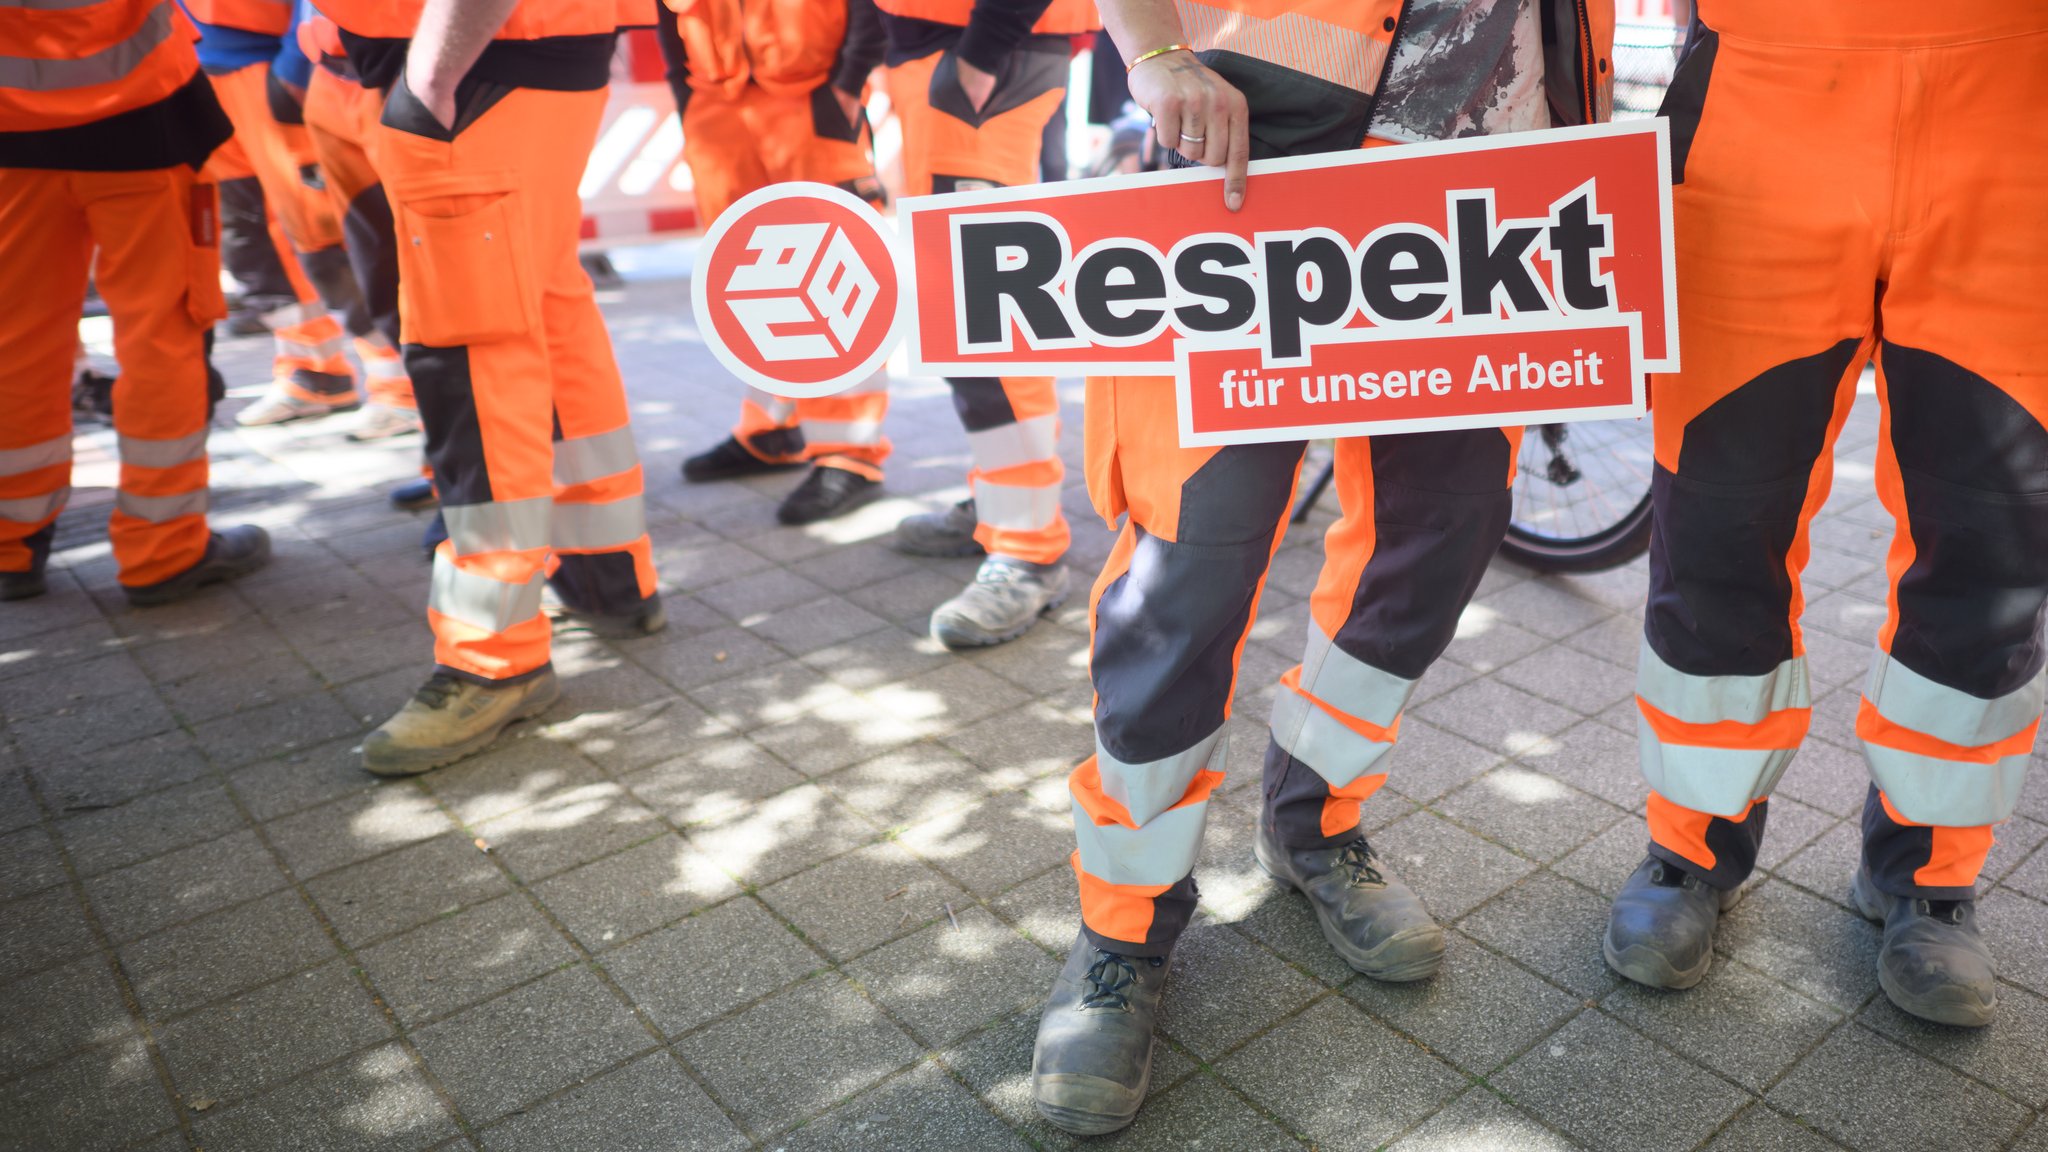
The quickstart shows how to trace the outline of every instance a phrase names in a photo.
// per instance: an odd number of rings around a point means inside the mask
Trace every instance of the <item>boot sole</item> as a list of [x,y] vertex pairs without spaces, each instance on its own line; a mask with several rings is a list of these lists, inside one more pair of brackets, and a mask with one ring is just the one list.
[[693,472],[685,466],[680,474],[685,483],[705,483],[792,471],[807,466],[803,461],[783,464],[763,463],[735,467]]
[[1641,945],[1632,945],[1625,949],[1618,949],[1609,935],[1603,933],[1602,952],[1604,960],[1612,970],[1635,983],[1655,988],[1674,990],[1688,989],[1700,983],[1711,967],[1713,955],[1710,947],[1699,964],[1689,969],[1677,969],[1660,953]]
[[941,634],[939,627],[934,625],[931,630],[932,638],[949,650],[961,650],[999,645],[1018,638],[1035,626],[1039,620],[1061,608],[1070,594],[1064,592],[1049,601],[1033,616],[1024,623],[1013,629],[1003,633],[979,633],[950,637]]
[[164,583],[138,588],[123,589],[131,607],[156,607],[178,602],[213,584],[226,583],[258,571],[267,564],[272,554],[272,546],[267,534],[255,552],[239,561],[224,565],[204,574],[188,574],[184,578],[174,577]]
[[415,776],[451,764],[490,746],[513,724],[539,715],[560,699],[559,685],[544,697],[536,697],[529,700],[496,728],[459,744],[439,748],[408,751],[403,750],[377,755],[365,749],[363,755],[363,767],[370,774],[386,778]]
[[[1367,977],[1387,983],[1406,983],[1428,979],[1440,969],[1445,950],[1443,928],[1434,922],[1399,932],[1370,950],[1359,950],[1343,937],[1318,904],[1309,900],[1319,928],[1327,943],[1349,967]],[[1273,880],[1296,892],[1304,890],[1268,860],[1261,839],[1255,835],[1253,850],[1254,861]]]
[[882,486],[878,481],[855,493],[835,506],[815,514],[806,513],[800,518],[791,518],[786,512],[786,505],[779,505],[776,514],[777,522],[787,526],[804,526],[831,520],[846,514],[879,498],[883,493]]
[[1076,1136],[1098,1136],[1122,1130],[1134,1122],[1149,1092],[1149,1084],[1152,1065],[1157,1053],[1158,1040],[1155,1035],[1150,1042],[1143,1076],[1135,1092],[1136,1101],[1128,1113],[1112,1114],[1072,1109],[1048,1103],[1037,1096],[1036,1086],[1037,1072],[1034,1057],[1034,1106],[1047,1121],[1063,1131]]
[[[1957,1027],[1978,1028],[1990,1025],[1995,1015],[1996,1000],[1987,1003],[1960,991],[1950,995],[1915,995],[1896,986],[1888,970],[1880,962],[1878,969],[1879,982],[1888,999],[1902,1011],[1924,1020]],[[1882,925],[1884,921],[1881,902],[1866,884],[1865,875],[1859,867],[1852,880],[1851,890],[1852,902],[1859,914],[1869,921]]]

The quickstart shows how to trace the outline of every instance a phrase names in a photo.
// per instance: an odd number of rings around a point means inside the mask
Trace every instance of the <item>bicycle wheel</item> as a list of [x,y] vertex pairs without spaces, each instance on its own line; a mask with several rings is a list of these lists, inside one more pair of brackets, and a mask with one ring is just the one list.
[[1534,426],[1525,430],[1517,466],[1512,519],[1501,549],[1506,556],[1541,572],[1602,571],[1625,564],[1648,549],[1651,527],[1650,480],[1654,466],[1651,424],[1645,419]]

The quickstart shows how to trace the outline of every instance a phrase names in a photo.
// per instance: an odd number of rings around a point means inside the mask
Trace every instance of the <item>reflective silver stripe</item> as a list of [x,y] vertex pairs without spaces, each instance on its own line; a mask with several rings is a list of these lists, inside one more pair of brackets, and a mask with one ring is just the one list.
[[1351,715],[1382,728],[1391,728],[1415,689],[1417,681],[1405,679],[1368,664],[1341,650],[1312,618],[1304,652],[1300,681],[1305,692]]
[[1869,672],[1864,694],[1881,716],[1897,725],[1961,747],[1979,747],[2007,739],[2026,729],[2041,717],[2048,686],[2048,668],[2017,690],[1995,699],[1986,699],[1936,683],[1880,652]]
[[1077,846],[1083,872],[1112,884],[1163,886],[1174,884],[1191,873],[1200,848],[1208,800],[1162,812],[1138,829],[1129,828],[1120,824],[1098,825],[1077,800],[1073,807]]
[[1989,764],[1959,762],[1889,748],[1863,741],[1863,750],[1873,778],[1902,816],[1922,824],[1965,827],[2002,822],[2013,815],[2028,769],[2031,753],[2023,751]]
[[993,528],[1018,531],[1030,531],[1044,528],[1055,522],[1060,510],[1059,486],[1027,487],[996,484],[976,477],[972,486],[979,523]]
[[169,468],[205,457],[209,429],[203,427],[195,433],[174,439],[156,440],[122,435],[118,437],[119,458],[123,464],[152,468]]
[[628,471],[639,463],[630,424],[608,432],[586,437],[568,438],[555,443],[553,472],[556,484],[566,486],[582,484]]
[[405,379],[409,375],[402,359],[396,355],[386,356],[368,354],[362,356],[364,370],[367,378],[383,380]]
[[445,557],[436,555],[428,605],[436,612],[489,632],[501,633],[536,616],[540,611],[546,575],[538,570],[525,584],[506,583],[482,574],[463,570]]
[[550,542],[555,548],[584,551],[591,551],[624,548],[647,534],[643,498],[636,495],[609,502],[593,504],[560,502],[555,504]]
[[776,396],[751,387],[747,389],[746,398],[764,411],[771,420],[778,424],[787,424],[794,414],[795,402],[790,399]]
[[1769,796],[1797,749],[1731,749],[1661,743],[1645,720],[1639,724],[1639,754],[1642,773],[1651,787],[1671,801],[1695,810],[1730,817],[1741,814],[1752,800]]
[[340,337],[334,337],[315,343],[311,343],[279,335],[277,338],[278,354],[313,359],[328,359],[342,356],[345,351],[345,341]]
[[0,500],[0,520],[18,523],[37,523],[52,517],[65,506],[72,489],[68,485],[45,495]]
[[1096,745],[1097,764],[1103,793],[1124,806],[1133,820],[1142,826],[1181,801],[1196,775],[1211,763],[1213,753],[1215,771],[1224,771],[1228,745],[1220,742],[1223,730],[1219,727],[1192,747],[1178,754],[1149,762],[1135,763],[1121,761],[1108,752],[1098,737]]
[[871,445],[879,441],[882,425],[880,420],[861,420],[857,421],[804,421],[801,426],[804,433],[806,445],[810,447],[835,444]]
[[190,492],[167,496],[140,496],[123,490],[116,493],[116,507],[125,514],[155,523],[165,523],[185,516],[202,515],[208,508],[208,495],[205,487]]
[[1393,747],[1392,743],[1371,740],[1345,725],[1299,692],[1283,689],[1275,702],[1271,723],[1272,737],[1279,747],[1317,772],[1334,787],[1341,787],[1373,771],[1379,760]]
[[1387,45],[1363,33],[1296,13],[1282,13],[1268,20],[1193,0],[1176,0],[1185,37],[1197,51],[1220,49],[1262,61],[1281,61],[1288,70],[1302,72],[1361,93],[1371,93],[1377,84]]
[[20,448],[0,450],[0,476],[18,475],[70,461],[73,455],[71,434],[67,432],[55,438]]
[[0,87],[37,91],[59,91],[112,83],[128,75],[156,48],[171,36],[172,22],[169,0],[163,0],[149,14],[135,31],[123,40],[97,52],[71,60],[0,55]]
[[274,331],[295,326],[313,318],[326,314],[324,308],[317,303],[304,305],[294,302],[261,314],[261,321],[268,328]]
[[1056,451],[1058,432],[1058,417],[1053,413],[967,434],[975,468],[991,472],[1035,462],[1053,456]]
[[1694,676],[1678,671],[1660,658],[1645,640],[1640,651],[1636,693],[1660,712],[1686,723],[1709,724],[1732,720],[1751,724],[1762,723],[1772,712],[1811,707],[1810,685],[1805,657],[1787,659],[1771,672],[1760,675]]
[[518,551],[548,546],[553,500],[547,496],[517,501],[461,505],[442,504],[441,512],[453,546],[458,556],[495,551]]

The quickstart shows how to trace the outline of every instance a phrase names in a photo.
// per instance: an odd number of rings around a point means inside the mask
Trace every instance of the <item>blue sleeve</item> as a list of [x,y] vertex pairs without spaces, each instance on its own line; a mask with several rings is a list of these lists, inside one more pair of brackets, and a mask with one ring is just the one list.
[[299,0],[293,6],[288,26],[283,35],[282,42],[272,64],[273,73],[281,80],[294,87],[303,90],[309,82],[313,63],[301,49],[297,33],[298,25],[310,7],[308,0]]

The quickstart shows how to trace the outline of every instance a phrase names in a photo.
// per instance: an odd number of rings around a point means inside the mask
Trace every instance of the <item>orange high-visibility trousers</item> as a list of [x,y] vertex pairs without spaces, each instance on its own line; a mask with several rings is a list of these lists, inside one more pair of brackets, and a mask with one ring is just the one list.
[[1656,451],[1651,587],[1637,689],[1653,853],[1727,889],[1753,869],[1771,791],[1806,734],[1812,697],[1800,624],[1812,518],[1829,495],[1834,443],[1874,354],[1882,419],[1875,469],[1878,497],[1896,525],[1887,563],[1887,609],[1855,728],[1874,781],[1865,805],[1863,855],[1878,888],[1908,898],[1968,899],[1992,842],[1991,826],[2011,815],[2037,734],[2044,696],[2042,621],[2048,612],[2048,141],[2048,5],[2037,1],[1936,11],[1898,1],[1791,5],[1722,0],[1700,9],[1711,30],[1687,55],[1670,94],[1683,371],[1654,380]]
[[606,92],[511,88],[475,92],[454,133],[441,127],[401,82],[390,94],[371,149],[394,210],[401,266],[399,303],[404,353],[428,439],[428,453],[450,538],[437,550],[428,610],[441,669],[474,679],[498,682],[533,674],[549,663],[549,627],[540,610],[544,579],[570,608],[613,615],[634,612],[657,592],[645,521],[641,467],[634,446],[625,394],[590,280],[577,259],[581,211],[577,185],[600,124]]
[[304,125],[281,123],[272,112],[268,94],[270,65],[261,62],[234,71],[209,76],[221,105],[235,129],[234,142],[217,153],[208,170],[217,179],[229,178],[245,166],[260,183],[272,228],[282,233],[291,251],[284,264],[299,297],[298,305],[266,318],[276,337],[275,375],[277,386],[306,401],[345,407],[356,401],[354,372],[347,359],[342,318],[358,306],[359,292],[347,262],[339,220],[326,194],[307,173],[317,170],[311,140]]
[[[1070,775],[1084,929],[1102,946],[1126,955],[1164,955],[1185,926],[1197,900],[1191,871],[1200,848],[1207,803],[1226,771],[1224,732],[1241,655],[1273,555],[1283,538],[1304,444],[1288,443],[1192,449],[1179,446],[1173,389],[1165,378],[1090,378],[1086,409],[1086,455],[1091,499],[1107,521],[1126,520],[1092,592],[1090,673],[1095,691],[1096,751]],[[1328,530],[1303,661],[1283,677],[1266,755],[1264,819],[1288,848],[1337,842],[1355,833],[1361,806],[1387,779],[1383,759],[1396,741],[1404,708],[1419,678],[1444,650],[1506,529],[1519,428],[1339,439],[1334,463],[1343,516]]]
[[[1044,128],[1064,97],[1067,55],[1019,50],[981,113],[968,106],[946,52],[893,65],[887,70],[889,94],[902,128],[906,196],[1035,183]],[[1064,556],[1071,534],[1059,500],[1065,469],[1057,453],[1060,405],[1051,377],[950,378],[956,409],[968,434],[973,466],[969,478],[978,520],[975,539],[990,553],[1049,564]]]
[[398,256],[391,209],[368,149],[383,103],[382,94],[324,66],[315,66],[309,80],[304,106],[305,125],[334,212],[340,220],[344,248],[359,290],[359,316],[351,316],[349,325],[364,370],[366,390],[372,402],[409,411],[416,407],[399,348],[398,293]]
[[112,316],[120,371],[114,387],[114,422],[121,459],[119,486],[110,520],[110,539],[123,585],[146,586],[174,576],[202,560],[206,546],[208,371],[205,345],[212,323],[225,313],[218,278],[216,189],[184,167],[130,172],[85,172],[0,168],[0,347],[8,351],[0,386],[0,571],[24,571],[41,565],[69,491],[72,445],[70,390],[79,316],[91,274]]
[[[850,124],[828,91],[821,90],[808,97],[776,96],[751,83],[733,97],[714,90],[690,92],[683,119],[685,157],[691,169],[700,223],[707,227],[738,199],[757,189],[785,181],[813,181],[878,195],[866,123]],[[886,370],[878,370],[871,378],[842,393],[820,398],[786,398],[749,388],[733,438],[751,453],[772,463],[808,462],[849,469],[876,481],[882,478],[881,465],[892,449],[882,430],[888,402]]]

